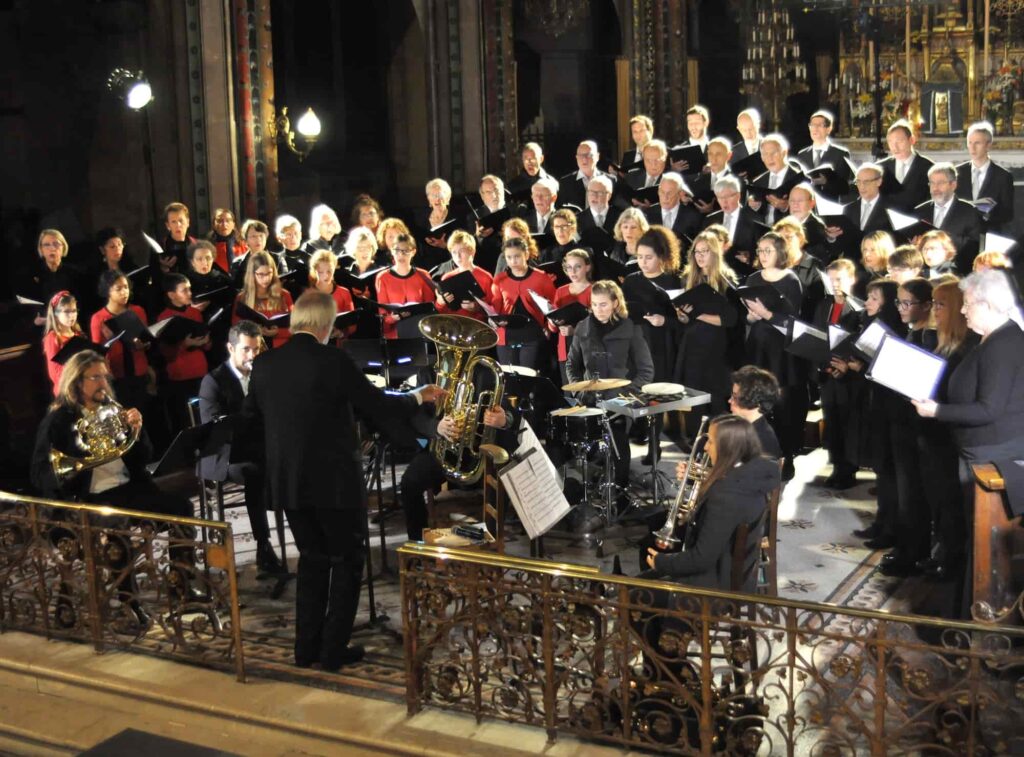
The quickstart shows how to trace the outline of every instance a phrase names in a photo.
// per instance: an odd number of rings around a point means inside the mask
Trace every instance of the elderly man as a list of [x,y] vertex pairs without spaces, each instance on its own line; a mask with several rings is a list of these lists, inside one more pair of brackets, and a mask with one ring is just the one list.
[[866,234],[876,231],[892,232],[892,227],[886,212],[888,205],[886,198],[881,196],[880,189],[883,179],[883,169],[877,163],[864,163],[858,169],[855,182],[859,196],[857,200],[845,206],[842,214],[849,219],[852,230],[846,233],[838,226],[826,227],[827,238],[826,245],[838,245],[842,253],[829,252],[825,257],[831,260],[841,256],[859,260],[861,241]]
[[592,179],[598,176],[606,176],[612,181],[611,176],[596,168],[600,157],[596,141],[586,140],[581,142],[577,147],[575,156],[578,168],[576,172],[569,173],[559,179],[559,207],[571,205],[579,209],[587,207],[587,190]]
[[544,177],[537,180],[533,185],[531,189],[532,210],[526,211],[525,219],[532,234],[546,233],[551,231],[548,227],[559,192],[560,186],[558,181],[550,177]]
[[752,256],[758,238],[767,230],[754,211],[740,204],[742,184],[738,178],[730,175],[719,180],[715,186],[715,197],[721,209],[706,216],[704,227],[716,224],[724,226],[728,232],[731,244],[729,251],[730,264],[738,268],[737,273],[752,271]]
[[718,209],[715,201],[714,188],[718,181],[726,176],[733,175],[730,165],[732,150],[732,145],[729,140],[724,137],[717,137],[709,141],[707,148],[707,163],[703,171],[692,179],[689,184],[693,191],[694,201],[695,206],[699,212],[706,215]]
[[812,144],[799,151],[797,159],[806,170],[810,171],[824,164],[832,165],[833,170],[829,176],[820,175],[813,178],[812,182],[819,192],[830,198],[837,199],[849,194],[852,175],[849,163],[850,157],[849,150],[831,141],[830,137],[835,119],[832,113],[826,110],[818,110],[811,115],[808,126]]
[[326,345],[333,328],[336,306],[332,295],[308,289],[297,301],[291,315],[291,339],[282,346],[260,356],[254,363],[244,409],[264,443],[269,494],[285,511],[299,551],[296,594],[295,664],[304,668],[316,663],[328,671],[362,659],[363,648],[348,644],[358,606],[363,568],[366,500],[359,443],[355,423],[356,414],[382,425],[411,419],[419,404],[443,397],[443,392],[435,386],[422,387],[409,395],[389,395],[373,386],[346,352]]
[[[477,216],[467,217],[467,228],[474,228],[478,239],[476,260],[475,264],[493,273],[501,253],[501,239],[495,228],[486,228],[477,223]],[[479,194],[484,207],[477,212],[481,220],[491,214],[499,212],[506,208],[506,192],[504,183],[500,177],[489,174],[482,177],[479,184]],[[507,213],[510,217],[511,209]]]
[[994,129],[990,123],[983,121],[969,125],[966,140],[970,160],[957,166],[957,184],[956,193],[959,198],[973,202],[984,199],[993,200],[995,204],[990,209],[980,208],[982,230],[1003,233],[1011,230],[1013,220],[1014,196],[1013,176],[1005,168],[991,161],[989,153],[994,137]]
[[587,208],[577,216],[577,226],[581,244],[599,253],[607,252],[612,246],[614,242],[613,236],[615,225],[622,212],[621,208],[609,204],[614,190],[610,177],[602,175],[594,178],[590,183],[587,190]]
[[662,225],[672,230],[678,239],[684,251],[688,248],[687,237],[690,241],[700,231],[702,220],[701,214],[691,206],[692,192],[681,175],[675,172],[667,172],[662,177],[661,182],[658,186],[659,204],[652,207],[647,211],[648,220],[653,225]]
[[929,195],[928,172],[933,164],[932,160],[916,152],[914,146],[917,140],[910,123],[904,119],[899,119],[889,127],[886,138],[890,156],[879,162],[884,172],[881,190],[891,208],[904,213],[913,213],[916,206],[928,200]]
[[522,202],[527,198],[534,183],[539,179],[549,177],[549,175],[542,167],[545,157],[541,146],[534,142],[528,142],[522,147],[521,158],[523,170],[521,174],[507,183],[507,188],[516,202]]
[[[647,143],[643,149],[643,165],[630,171],[627,175],[627,183],[636,190],[655,186],[660,182],[661,176],[666,171],[666,162],[668,155],[668,148],[664,141],[656,139]],[[642,206],[641,202],[634,200],[633,205]]]
[[956,263],[958,270],[970,271],[978,250],[981,228],[981,220],[978,212],[970,202],[956,197],[957,181],[957,170],[951,162],[935,163],[928,171],[928,180],[931,199],[917,206],[915,213],[918,217],[948,234],[957,250]]
[[751,190],[748,196],[748,204],[769,227],[788,213],[788,191],[797,183],[803,180],[802,171],[788,164],[789,143],[781,134],[773,133],[764,137],[761,144],[761,158],[767,170],[751,182]]

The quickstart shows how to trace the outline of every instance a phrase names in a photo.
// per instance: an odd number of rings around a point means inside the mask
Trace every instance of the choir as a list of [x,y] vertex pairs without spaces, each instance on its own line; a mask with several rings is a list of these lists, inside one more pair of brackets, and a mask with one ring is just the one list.
[[[288,313],[304,289],[331,294],[340,313],[354,316],[332,332],[335,342],[415,336],[414,319],[433,311],[487,320],[499,330],[498,361],[530,368],[562,385],[590,368],[599,336],[625,335],[624,352],[608,365],[628,364],[650,381],[669,381],[711,393],[712,415],[738,402],[736,369],[759,370],[778,386],[778,396],[761,405],[779,442],[784,479],[793,476],[793,459],[804,450],[806,416],[813,402],[821,402],[832,473],[824,484],[837,490],[851,487],[860,468],[874,469],[879,511],[874,524],[860,532],[872,547],[891,549],[882,569],[898,576],[924,569],[937,576],[961,572],[967,551],[958,461],[976,459],[975,405],[990,401],[984,376],[962,377],[964,370],[1018,371],[1019,361],[1004,367],[1002,354],[981,348],[993,331],[1007,344],[1020,342],[1018,324],[970,317],[972,307],[1005,313],[1006,299],[988,274],[1011,266],[1005,249],[985,250],[986,235],[1012,229],[1013,184],[989,156],[994,130],[984,122],[972,125],[966,138],[971,160],[957,167],[919,154],[912,125],[899,120],[888,129],[889,158],[855,167],[848,151],[831,140],[832,114],[818,110],[807,125],[812,144],[791,157],[786,136],[760,133],[760,115],[750,108],[737,118],[738,141],[709,134],[711,116],[698,105],[687,111],[688,140],[672,147],[654,137],[652,120],[640,114],[629,121],[634,144],[618,164],[601,158],[598,143],[586,138],[575,148],[578,170],[556,179],[544,170],[544,150],[536,142],[523,145],[521,175],[485,175],[463,200],[442,177],[425,183],[425,204],[403,218],[390,216],[372,196],[357,197],[344,230],[334,209],[322,203],[311,210],[307,235],[294,215],[265,220],[247,219],[238,229],[233,211],[218,207],[207,235],[197,241],[187,206],[174,201],[164,208],[165,238],[152,242],[148,265],[125,273],[125,235],[112,227],[95,234],[99,257],[86,273],[65,262],[69,244],[58,229],[45,229],[18,294],[36,305],[47,371],[56,392],[70,340],[80,336],[84,348],[102,347],[121,401],[137,408],[159,402],[169,432],[185,423],[183,408],[209,370],[224,361],[228,326],[252,320],[271,351],[289,342]],[[948,361],[934,396],[909,398],[866,378],[872,355],[860,342],[872,325]],[[805,325],[829,336],[824,349],[808,353],[796,338]],[[576,303],[593,314],[585,320],[559,321],[548,314]],[[148,325],[181,320],[191,323],[152,334]],[[125,327],[129,312],[142,328]]]

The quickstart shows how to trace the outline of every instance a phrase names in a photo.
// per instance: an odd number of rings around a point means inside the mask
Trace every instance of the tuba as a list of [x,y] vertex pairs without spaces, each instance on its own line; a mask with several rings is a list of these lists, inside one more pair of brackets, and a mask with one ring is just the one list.
[[62,483],[71,477],[83,471],[95,468],[119,458],[129,451],[139,438],[141,428],[133,429],[125,418],[124,407],[109,398],[94,411],[83,410],[83,415],[75,424],[75,444],[85,454],[81,457],[72,456],[57,449],[51,449],[49,455],[50,462],[58,481]]
[[[498,363],[489,357],[475,355],[478,351],[488,349],[497,343],[497,335],[489,326],[472,318],[454,315],[433,315],[422,319],[419,324],[420,333],[437,345],[438,352],[436,366],[437,382],[447,393],[444,401],[437,409],[437,417],[448,416],[454,420],[458,429],[456,441],[452,441],[439,437],[431,442],[431,450],[447,477],[455,482],[468,484],[476,482],[482,474],[484,462],[479,446],[492,443],[495,429],[483,425],[483,411],[500,404],[504,388],[504,378]],[[484,366],[494,374],[494,390],[475,392],[472,380],[476,366]]]
[[677,550],[682,542],[676,531],[684,527],[692,517],[701,485],[711,469],[710,459],[706,451],[707,436],[704,431],[708,423],[708,417],[703,415],[699,429],[695,439],[677,495],[670,508],[664,526],[653,534],[658,551],[669,552]]

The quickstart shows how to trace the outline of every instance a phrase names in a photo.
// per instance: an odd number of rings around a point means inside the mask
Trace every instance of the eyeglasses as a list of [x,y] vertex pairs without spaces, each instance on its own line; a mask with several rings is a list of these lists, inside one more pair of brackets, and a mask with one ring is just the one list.
[[922,301],[912,300],[897,300],[897,309],[909,309],[911,306],[923,304]]
[[100,374],[88,375],[83,376],[83,381],[100,382],[108,382],[111,374],[105,373]]
[[409,255],[413,254],[413,250],[409,248],[397,247],[393,250],[393,254],[398,255]]
[[855,184],[859,186],[869,184],[874,182],[881,181],[882,176],[869,179],[858,179],[854,181],[854,185]]
[[566,224],[554,224],[552,227],[554,231],[567,230],[571,228],[570,224]]

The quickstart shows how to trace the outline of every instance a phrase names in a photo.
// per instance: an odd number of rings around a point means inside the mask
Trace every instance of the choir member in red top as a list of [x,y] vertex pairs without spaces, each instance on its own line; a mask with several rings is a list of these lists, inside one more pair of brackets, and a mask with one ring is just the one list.
[[214,263],[223,273],[227,274],[235,260],[245,255],[247,248],[237,228],[234,214],[227,208],[218,208],[214,211],[213,228],[205,238],[214,245],[216,251]]
[[[338,258],[329,250],[319,250],[310,258],[309,267],[310,271],[309,280],[309,287],[331,295],[335,302],[338,314],[354,311],[354,302],[350,290],[337,284],[334,279],[335,272],[338,264]],[[332,339],[340,340],[353,334],[357,326],[353,325],[345,328],[343,332],[336,329],[332,334]]]
[[495,277],[492,289],[495,309],[502,315],[516,314],[527,318],[527,326],[518,328],[498,328],[499,338],[497,349],[498,362],[540,369],[546,339],[544,314],[529,293],[531,290],[550,301],[555,298],[555,288],[551,277],[543,271],[528,267],[528,246],[525,240],[515,238],[504,241],[503,254],[508,267]]
[[[443,281],[470,271],[484,293],[482,299],[493,307],[493,277],[488,271],[474,265],[476,250],[476,240],[474,236],[462,230],[458,230],[452,233],[448,246],[454,267],[440,278]],[[439,289],[437,296],[438,312],[451,313],[486,321],[486,315],[476,301],[471,299],[455,302],[454,295],[442,293]]]
[[43,339],[43,349],[47,370],[56,396],[63,365],[52,360],[56,355],[73,336],[83,335],[77,321],[78,311],[77,299],[69,292],[63,289],[52,296],[48,304]]
[[[113,388],[120,402],[127,407],[143,409],[149,405],[148,387],[155,386],[155,375],[150,366],[146,354],[148,343],[137,338],[127,342],[123,337],[111,345],[106,356],[114,378]],[[106,343],[116,335],[105,322],[131,309],[143,324],[148,324],[144,309],[137,305],[128,305],[131,294],[129,282],[126,276],[118,271],[106,271],[100,276],[99,293],[107,304],[93,315],[90,324],[90,338],[97,343]]]
[[[556,290],[553,304],[556,309],[564,307],[575,301],[581,303],[589,312],[591,292],[591,258],[585,249],[573,249],[564,254],[562,266],[570,281]],[[549,328],[558,333],[557,355],[563,384],[568,383],[565,365],[575,327],[571,325],[555,325],[549,322]]]
[[[293,304],[291,295],[284,289],[278,274],[276,263],[270,253],[260,252],[249,256],[242,290],[236,301],[267,317],[291,312]],[[290,337],[290,329],[260,325],[262,334],[273,349],[287,342]],[[233,323],[243,320],[239,315],[236,308],[232,319]]]
[[[173,430],[177,432],[189,425],[188,403],[191,398],[198,396],[199,386],[208,369],[205,352],[210,349],[211,341],[208,333],[201,336],[186,336],[178,340],[160,339],[160,349],[164,358],[167,381],[162,392]],[[158,322],[177,316],[199,323],[204,323],[202,311],[192,303],[191,283],[183,274],[170,273],[163,278],[163,286],[168,305],[158,316]],[[201,304],[204,309],[209,305],[208,301]]]
[[[377,302],[384,304],[395,304],[433,302],[435,298],[435,291],[429,275],[426,271],[413,267],[412,260],[416,253],[416,243],[411,235],[400,235],[392,251],[394,263],[392,267],[380,273],[376,279]],[[403,312],[396,313],[382,309],[384,328],[384,336],[389,339],[397,338],[397,323],[410,314]]]

